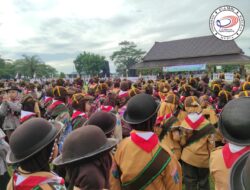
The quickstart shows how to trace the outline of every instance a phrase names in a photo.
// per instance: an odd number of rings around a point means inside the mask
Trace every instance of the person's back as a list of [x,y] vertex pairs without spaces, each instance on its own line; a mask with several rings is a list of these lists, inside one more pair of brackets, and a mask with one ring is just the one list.
[[111,189],[121,189],[120,181],[124,184],[131,181],[137,177],[147,166],[157,153],[161,149],[166,152],[169,156],[165,163],[166,167],[161,171],[159,176],[158,176],[148,185],[146,189],[164,190],[165,189],[177,190],[181,189],[182,184],[181,183],[182,174],[180,165],[175,156],[173,155],[168,147],[157,143],[150,153],[145,151],[133,142],[132,142],[130,138],[125,138],[119,145],[114,157],[115,162],[118,166],[111,172],[115,173],[120,170],[122,171],[120,174],[119,179],[114,176],[111,177]]
[[181,168],[175,156],[171,152],[169,148],[165,145],[160,145],[158,137],[153,131],[153,124],[156,120],[156,116],[159,106],[150,95],[142,94],[133,97],[128,103],[127,109],[123,116],[124,121],[129,124],[134,130],[131,132],[129,137],[121,141],[114,156],[114,164],[112,169],[111,184],[111,189],[117,190],[122,189],[152,189],[163,190],[165,189],[182,190],[182,177]]
[[9,183],[7,187],[7,190],[24,190],[28,188],[28,189],[35,190],[37,189],[42,190],[54,190],[58,189],[62,190],[66,190],[65,186],[64,185],[64,179],[51,172],[40,172],[30,173],[19,168],[18,171],[15,171],[12,178]]
[[10,149],[7,154],[6,161],[11,164],[18,166],[14,171],[8,185],[7,190],[24,190],[28,189],[35,190],[50,190],[59,189],[63,190],[66,189],[64,185],[64,179],[51,172],[49,163],[51,162],[53,158],[57,156],[58,151],[56,138],[60,135],[62,128],[60,123],[54,123],[53,125],[44,119],[40,118],[32,118],[21,125],[14,131],[10,139]]

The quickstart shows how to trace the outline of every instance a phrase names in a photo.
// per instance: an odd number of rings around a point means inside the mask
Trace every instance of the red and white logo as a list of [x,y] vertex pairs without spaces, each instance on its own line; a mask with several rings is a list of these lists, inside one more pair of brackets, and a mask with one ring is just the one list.
[[214,11],[210,17],[210,29],[213,34],[219,39],[224,40],[232,40],[238,37],[243,32],[245,24],[244,18],[242,14],[239,10],[234,7],[226,5],[218,8]]

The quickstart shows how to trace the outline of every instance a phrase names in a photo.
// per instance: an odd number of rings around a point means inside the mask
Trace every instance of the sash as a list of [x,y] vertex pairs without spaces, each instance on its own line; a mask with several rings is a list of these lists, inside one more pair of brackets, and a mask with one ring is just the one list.
[[207,124],[207,125],[198,131],[194,130],[193,133],[193,135],[188,139],[186,143],[182,148],[184,148],[189,145],[205,136],[209,134],[210,134],[214,133],[215,129],[213,125],[209,124]]
[[128,182],[123,183],[121,184],[122,188],[122,190],[142,190],[144,189],[154,181],[162,172],[167,166],[171,159],[170,155],[161,147],[159,147],[157,151],[153,157],[138,175],[133,179]]

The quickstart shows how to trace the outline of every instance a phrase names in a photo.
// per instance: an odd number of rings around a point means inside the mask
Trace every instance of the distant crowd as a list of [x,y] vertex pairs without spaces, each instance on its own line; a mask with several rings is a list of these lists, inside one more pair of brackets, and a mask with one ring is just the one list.
[[242,79],[239,73],[235,73],[233,81],[226,81],[222,72],[218,79],[211,82],[207,74],[197,77],[191,76],[187,78],[181,75],[168,77],[163,79],[147,80],[140,78],[133,82],[127,79],[113,78],[103,79],[96,77],[90,78],[87,82],[78,77],[72,81],[64,79],[46,81],[0,80],[0,190],[62,190],[66,189],[73,190],[85,189],[90,190],[108,189],[115,190],[138,190],[145,189],[152,190],[209,190],[213,188],[217,190],[236,190],[250,189],[250,183],[248,179],[250,172],[250,76]]

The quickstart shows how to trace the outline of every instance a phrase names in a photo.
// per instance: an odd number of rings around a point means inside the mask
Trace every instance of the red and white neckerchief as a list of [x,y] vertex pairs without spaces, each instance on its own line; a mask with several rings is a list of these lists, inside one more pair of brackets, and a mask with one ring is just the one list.
[[158,137],[155,133],[151,132],[143,132],[133,131],[130,133],[130,137],[132,141],[133,142],[139,147],[143,150],[147,152],[148,153],[150,153],[158,143]]
[[234,86],[232,90],[233,92],[237,92],[239,89],[239,87]]
[[51,101],[53,100],[53,98],[48,96],[45,96],[44,99],[44,103],[46,104]]
[[120,99],[121,98],[128,97],[129,93],[128,95],[128,91],[123,91],[121,89],[118,95]]
[[64,185],[65,182],[63,178],[60,177],[55,175],[56,176],[51,177],[41,176],[25,176],[18,174],[20,173],[14,172],[13,179],[14,185],[14,189],[17,190],[28,190],[32,189],[41,184],[52,183],[57,183],[61,185]]
[[222,109],[219,108],[217,103],[215,107],[216,109],[216,113],[219,114],[222,112]]
[[183,103],[185,101],[186,97],[185,96],[181,96],[180,99],[180,103]]
[[209,100],[207,100],[211,103],[215,102],[214,101],[213,97],[211,96],[209,96]]
[[21,110],[20,123],[22,123],[26,121],[33,116],[36,116],[36,113],[27,111]]
[[68,98],[68,103],[67,101],[68,105],[72,105],[72,101],[73,103],[72,98]]
[[109,106],[101,105],[100,108],[101,111],[105,112],[109,112],[115,109],[111,106]]
[[159,92],[158,91],[158,96],[159,96],[162,102],[164,102],[167,96],[166,95],[166,94]]
[[29,94],[33,92],[30,90],[26,90],[28,89],[24,90],[24,94]]
[[86,113],[76,110],[74,110],[71,118],[72,120],[79,116],[83,117],[87,119],[88,119],[88,117]]
[[224,147],[222,149],[223,158],[226,166],[228,169],[232,167],[232,166],[239,157],[245,153],[245,152],[250,151],[250,146],[239,146],[228,143],[229,144],[224,145]]
[[164,120],[169,119],[172,115],[173,117],[172,113],[170,113],[162,116],[158,116],[156,120],[156,125],[158,125]]
[[106,95],[102,94],[98,95],[98,96],[95,101],[95,103],[98,103],[96,104],[100,103],[101,98],[102,99],[105,99],[106,97]]
[[193,114],[189,114],[185,117],[184,121],[185,120],[190,127],[194,130],[196,130],[205,119],[205,118],[202,114],[192,113]]
[[65,105],[64,102],[57,100],[53,100],[52,104],[50,105],[48,109],[53,109],[60,105]]

